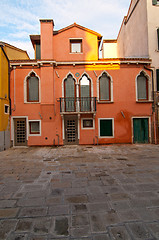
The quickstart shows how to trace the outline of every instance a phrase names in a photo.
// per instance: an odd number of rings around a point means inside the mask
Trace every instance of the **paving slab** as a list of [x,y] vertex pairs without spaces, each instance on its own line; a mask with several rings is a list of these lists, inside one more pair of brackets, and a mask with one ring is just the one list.
[[159,239],[159,159],[158,155],[159,149],[159,145],[126,145],[87,146],[40,147],[18,148],[12,148],[6,151],[0,153],[0,239],[5,240],[19,239],[26,240],[47,240],[51,239],[58,240],[118,240],[122,239],[129,240],[136,240],[140,239],[149,240]]

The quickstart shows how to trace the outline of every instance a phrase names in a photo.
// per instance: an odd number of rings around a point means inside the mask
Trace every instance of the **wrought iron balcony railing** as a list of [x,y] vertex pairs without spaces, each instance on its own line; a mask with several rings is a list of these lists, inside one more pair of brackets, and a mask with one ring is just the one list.
[[60,106],[60,111],[61,113],[68,112],[73,112],[77,113],[82,112],[89,112],[93,113],[96,112],[96,97],[84,97],[78,98],[80,97],[72,98],[74,97],[70,97],[66,98],[59,98]]

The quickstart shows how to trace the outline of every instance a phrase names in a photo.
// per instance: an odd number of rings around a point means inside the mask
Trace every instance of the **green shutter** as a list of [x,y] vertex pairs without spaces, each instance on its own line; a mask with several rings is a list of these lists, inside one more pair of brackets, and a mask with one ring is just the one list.
[[134,139],[134,143],[148,143],[149,141],[148,120],[147,118],[135,118],[137,119],[133,119],[133,123]]
[[106,137],[113,136],[112,120],[113,119],[101,119],[100,122],[100,136],[102,137]]
[[156,72],[156,77],[157,87],[157,91],[159,91],[159,69],[157,69]]
[[36,59],[41,59],[41,55],[40,44],[36,44]]
[[152,0],[152,4],[155,5],[157,4],[157,0]]
[[159,27],[157,30],[157,34],[158,44],[158,51],[159,49]]

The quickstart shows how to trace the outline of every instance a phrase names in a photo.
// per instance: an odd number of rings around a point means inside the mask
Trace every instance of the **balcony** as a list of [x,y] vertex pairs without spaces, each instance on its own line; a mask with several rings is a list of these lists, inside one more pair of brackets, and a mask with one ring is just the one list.
[[69,97],[67,98],[59,98],[58,100],[60,103],[60,113],[64,114],[73,113],[95,113],[96,111],[96,101],[97,101],[96,97],[84,97],[78,98],[80,97],[72,98],[74,97]]

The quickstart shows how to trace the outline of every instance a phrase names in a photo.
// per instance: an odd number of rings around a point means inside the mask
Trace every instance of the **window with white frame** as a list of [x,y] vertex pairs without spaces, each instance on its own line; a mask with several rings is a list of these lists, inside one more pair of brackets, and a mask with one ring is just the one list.
[[112,118],[101,118],[103,119],[99,119],[99,137],[101,138],[114,137],[114,119]]
[[142,71],[139,76],[137,78],[137,100],[140,101],[148,100],[149,96],[148,95],[148,79]]
[[72,74],[69,74],[65,80],[64,81],[64,94],[65,110],[67,112],[71,112],[75,111],[75,107],[76,91],[75,79],[73,78]]
[[82,39],[70,39],[70,52],[73,53],[82,53]]
[[41,133],[41,122],[38,120],[31,120],[33,121],[29,121],[29,135],[40,135]]
[[80,111],[82,112],[86,111],[90,111],[91,109],[91,97],[90,99],[91,95],[91,81],[85,73],[79,81],[80,85],[80,92],[79,90],[80,96]]
[[98,81],[99,95],[99,101],[108,102],[112,101],[112,84],[111,77],[105,72],[99,77]]
[[27,89],[27,102],[39,102],[39,79],[35,74],[33,71],[27,78],[27,83],[26,81]]
[[4,108],[4,112],[5,114],[9,114],[9,105],[6,105],[5,103]]
[[94,127],[93,118],[83,118],[82,121],[82,129],[93,129]]

